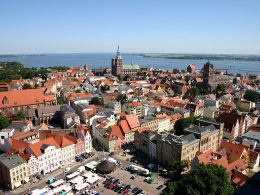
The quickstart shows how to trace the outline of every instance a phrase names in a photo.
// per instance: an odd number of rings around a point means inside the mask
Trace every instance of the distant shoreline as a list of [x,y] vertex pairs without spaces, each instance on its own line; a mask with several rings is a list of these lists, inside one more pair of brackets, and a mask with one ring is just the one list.
[[46,54],[0,54],[0,58],[4,58],[15,57],[20,57],[35,56],[46,56]]
[[243,61],[260,61],[260,56],[258,55],[227,55],[223,54],[223,55],[214,54],[210,55],[200,54],[140,54],[138,55],[143,57],[150,58],[156,58],[175,59],[181,59],[200,60],[226,60]]
[[[172,59],[193,60],[206,60],[204,61],[211,60],[219,60],[238,61],[256,61],[256,62],[260,61],[260,55],[250,54],[188,54],[174,53],[176,54],[170,53],[122,53],[122,55],[133,55],[142,57],[147,58],[155,58]],[[42,54],[0,54],[0,59],[3,58],[11,58],[41,56],[65,55],[90,54],[98,54],[100,53],[57,53],[58,54],[52,53],[44,53]],[[104,54],[111,54],[113,53],[105,53]]]

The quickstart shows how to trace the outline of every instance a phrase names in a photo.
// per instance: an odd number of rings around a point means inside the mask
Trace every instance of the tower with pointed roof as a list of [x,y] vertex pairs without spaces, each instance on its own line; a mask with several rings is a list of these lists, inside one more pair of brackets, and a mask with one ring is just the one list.
[[115,57],[116,58],[113,58],[111,63],[112,75],[116,76],[121,75],[122,75],[123,67],[121,54],[120,56],[119,44],[118,46],[117,53]]

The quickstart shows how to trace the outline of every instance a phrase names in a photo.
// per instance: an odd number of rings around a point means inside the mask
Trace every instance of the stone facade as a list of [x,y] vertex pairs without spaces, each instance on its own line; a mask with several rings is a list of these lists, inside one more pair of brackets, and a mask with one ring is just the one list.
[[165,132],[160,133],[151,131],[141,131],[143,132],[136,131],[135,136],[135,140],[134,144],[136,149],[147,154],[151,158],[155,158],[161,165],[167,166],[174,161],[187,160],[191,161],[195,156],[197,151],[204,152],[210,150],[217,150],[220,145],[222,141],[223,133],[223,124],[201,120],[197,121],[198,126],[194,125],[184,130],[184,135],[178,136],[171,133]]
[[3,155],[0,156],[0,185],[6,189],[12,190],[20,186],[24,182],[28,182],[29,180],[27,167],[27,163],[23,158],[16,154],[15,155],[11,155],[7,156]]

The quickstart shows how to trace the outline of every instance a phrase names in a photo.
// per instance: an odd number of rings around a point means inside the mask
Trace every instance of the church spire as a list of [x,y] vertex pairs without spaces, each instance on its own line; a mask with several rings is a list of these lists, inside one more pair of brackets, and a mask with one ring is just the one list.
[[120,50],[119,49],[119,45],[118,45],[116,58],[121,59]]
[[117,54],[120,54],[119,48],[119,44],[118,46],[117,50]]

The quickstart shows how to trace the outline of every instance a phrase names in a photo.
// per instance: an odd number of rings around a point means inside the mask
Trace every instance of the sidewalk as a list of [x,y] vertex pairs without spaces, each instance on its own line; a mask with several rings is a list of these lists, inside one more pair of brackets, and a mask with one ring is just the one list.
[[[63,174],[64,170],[64,168],[61,168],[53,172],[47,174],[43,176],[40,180],[40,181],[33,183],[29,182],[25,184],[13,191],[7,192],[7,194],[30,194],[28,193],[32,190],[31,189],[41,185],[45,183],[47,185],[46,183],[48,178],[55,177],[56,177],[59,175]],[[95,154],[87,159],[85,159],[81,162],[76,162],[67,166],[67,167],[71,167],[69,168],[73,169],[86,164],[86,163],[96,159],[97,158],[103,158],[101,157],[109,155],[106,153],[95,152]]]

